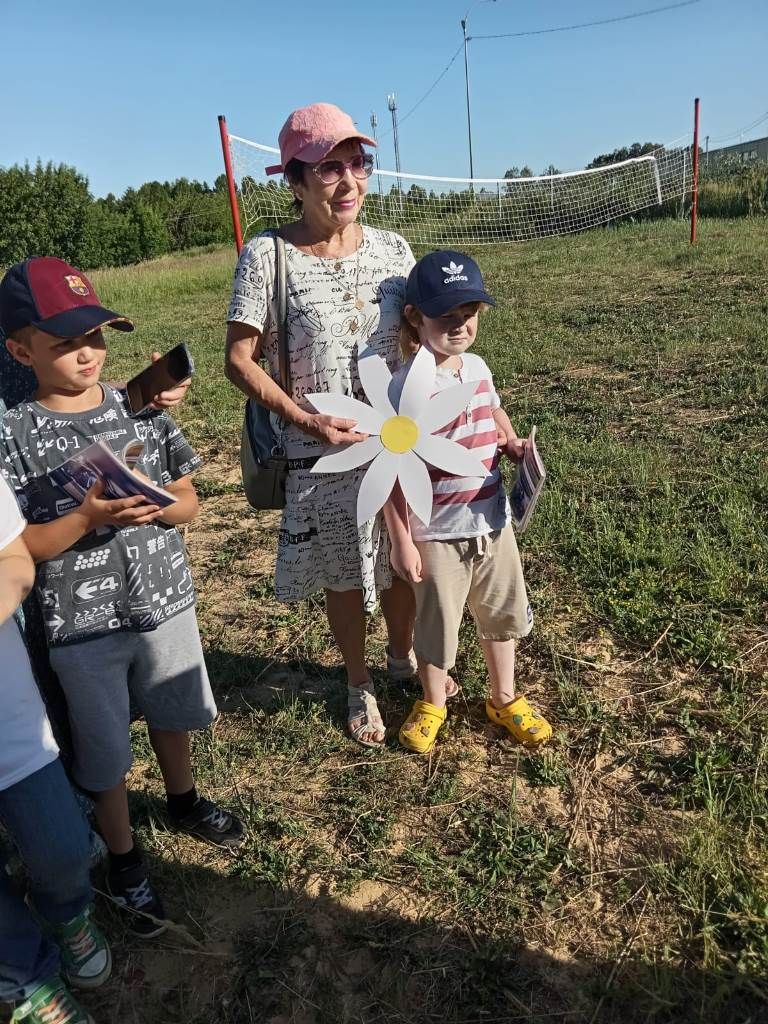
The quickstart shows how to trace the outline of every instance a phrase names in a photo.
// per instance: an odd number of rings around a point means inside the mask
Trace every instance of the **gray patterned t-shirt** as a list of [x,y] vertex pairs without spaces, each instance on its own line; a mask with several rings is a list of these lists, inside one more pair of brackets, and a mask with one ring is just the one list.
[[[49,645],[63,645],[101,636],[116,630],[149,631],[196,602],[183,539],[175,527],[155,522],[121,529],[106,526],[88,534],[66,552],[37,566],[36,592],[43,609]],[[190,473],[202,463],[168,413],[154,412],[138,417],[131,416],[125,404],[124,393],[102,383],[104,400],[100,406],[82,413],[54,413],[35,402],[24,402],[4,414],[0,441],[1,471],[15,492],[26,520],[34,525],[49,522],[70,512],[78,503],[49,479],[47,474],[94,441],[103,441],[118,455],[130,441],[142,440],[145,446],[136,468],[161,487]]]

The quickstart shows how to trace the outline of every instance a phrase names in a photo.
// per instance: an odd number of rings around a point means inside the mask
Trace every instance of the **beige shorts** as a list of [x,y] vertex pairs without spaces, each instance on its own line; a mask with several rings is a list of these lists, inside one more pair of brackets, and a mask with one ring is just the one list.
[[480,537],[456,540],[416,542],[422,561],[422,582],[413,585],[416,601],[416,617],[414,648],[418,658],[440,668],[449,669],[454,666],[458,647],[458,635],[465,605],[469,607],[481,639],[504,640],[523,638],[532,630],[533,618],[524,581],[521,563],[513,528],[509,527]]

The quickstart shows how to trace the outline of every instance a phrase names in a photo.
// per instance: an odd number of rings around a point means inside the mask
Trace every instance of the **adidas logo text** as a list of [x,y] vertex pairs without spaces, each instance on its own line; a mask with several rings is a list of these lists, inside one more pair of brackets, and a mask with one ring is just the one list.
[[463,264],[455,264],[453,260],[451,260],[448,266],[443,266],[441,269],[448,275],[444,280],[444,284],[452,283],[458,281],[468,281],[468,277],[462,274],[463,268]]

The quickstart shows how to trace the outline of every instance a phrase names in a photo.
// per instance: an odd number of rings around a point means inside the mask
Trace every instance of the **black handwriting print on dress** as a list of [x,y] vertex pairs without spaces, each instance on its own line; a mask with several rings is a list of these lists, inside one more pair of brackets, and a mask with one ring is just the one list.
[[260,266],[252,264],[247,264],[243,269],[242,277],[245,282],[253,287],[255,291],[262,291],[265,285],[265,278],[262,270]]
[[375,316],[366,318],[359,313],[351,313],[344,318],[341,322],[334,323],[331,328],[331,334],[334,339],[342,339],[348,337],[352,337],[362,331],[363,338],[367,332],[368,328],[373,326],[379,317]]
[[312,303],[308,303],[292,308],[288,311],[288,323],[290,332],[294,334],[293,327],[299,328],[307,337],[316,338],[323,332],[323,325],[322,320],[316,306]]

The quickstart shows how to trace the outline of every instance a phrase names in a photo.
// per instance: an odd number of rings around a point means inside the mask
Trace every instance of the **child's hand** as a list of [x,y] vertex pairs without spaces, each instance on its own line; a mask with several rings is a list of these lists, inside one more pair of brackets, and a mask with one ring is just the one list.
[[497,425],[496,427],[497,437],[497,446],[502,452],[506,451],[508,440],[507,435],[503,429]]
[[98,479],[88,491],[77,513],[85,517],[88,523],[89,531],[107,525],[118,527],[141,525],[154,521],[163,513],[158,505],[149,504],[143,496],[139,495],[121,499],[107,499],[103,498],[104,482]]
[[391,565],[395,573],[408,582],[420,582],[422,578],[422,565],[420,555],[416,546],[412,541],[392,545],[390,556]]
[[512,461],[519,462],[523,459],[526,447],[526,438],[513,437],[504,447],[503,450]]
[[[181,403],[191,383],[191,378],[187,378],[172,389],[161,392],[154,397],[151,407],[159,410],[171,408]],[[160,353],[156,352],[152,352],[150,357],[152,363],[157,362],[162,357]]]

